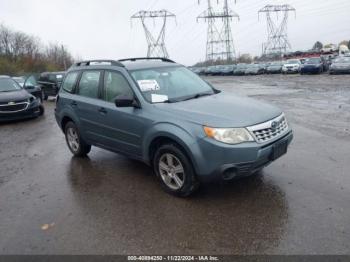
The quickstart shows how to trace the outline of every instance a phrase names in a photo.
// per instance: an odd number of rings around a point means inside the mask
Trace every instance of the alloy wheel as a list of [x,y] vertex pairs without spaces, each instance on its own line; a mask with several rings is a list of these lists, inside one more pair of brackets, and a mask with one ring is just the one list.
[[70,128],[67,129],[67,140],[70,148],[75,152],[79,151],[79,146],[80,148],[79,142],[79,138],[76,130],[75,129],[70,127]]
[[159,161],[158,167],[159,169],[159,173],[163,181],[169,188],[173,190],[177,190],[183,187],[185,178],[184,168],[182,164],[178,158],[172,154],[168,153],[162,155]]

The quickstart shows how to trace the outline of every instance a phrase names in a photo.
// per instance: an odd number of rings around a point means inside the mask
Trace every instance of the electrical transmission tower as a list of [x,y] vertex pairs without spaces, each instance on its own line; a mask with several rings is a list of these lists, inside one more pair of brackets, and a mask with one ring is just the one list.
[[[293,12],[296,13],[296,9],[289,5],[285,4],[286,5],[267,5],[258,11],[259,16],[261,12],[266,14],[267,23],[268,37],[267,43],[263,44],[263,55],[282,55],[286,53],[287,49],[291,48],[288,38],[287,25],[289,12]],[[280,23],[274,21],[272,17],[273,12],[277,17],[282,12],[283,18]]]
[[[239,15],[230,9],[228,4],[228,0],[224,0],[223,11],[218,12],[214,11],[211,0],[207,0],[208,5],[208,9],[201,14],[197,17],[197,21],[203,18],[208,24],[207,34],[206,55],[206,62],[213,62],[218,59],[232,61],[236,59],[236,57],[233,39],[231,27],[230,23],[234,17],[239,19]],[[221,19],[223,21],[223,25],[221,30],[219,31],[216,21]],[[219,2],[219,0],[216,1]]]
[[[147,57],[163,57],[168,58],[169,56],[165,44],[165,37],[167,18],[176,18],[176,16],[166,10],[161,10],[159,11],[140,11],[132,16],[131,19],[140,19],[142,23],[145,33],[148,46]],[[152,34],[147,25],[146,20],[153,19],[153,21],[158,18],[162,20],[162,26],[160,31],[158,35]]]

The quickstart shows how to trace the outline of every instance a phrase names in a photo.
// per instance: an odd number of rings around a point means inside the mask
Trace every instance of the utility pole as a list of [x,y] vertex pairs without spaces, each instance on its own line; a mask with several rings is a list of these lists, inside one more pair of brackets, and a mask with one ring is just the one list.
[[[296,13],[296,9],[288,4],[282,5],[267,5],[258,11],[258,15],[259,17],[261,12],[266,14],[267,24],[268,39],[264,45],[263,51],[263,55],[277,55],[281,56],[287,52],[291,47],[288,37],[287,27],[288,17],[289,12],[293,12]],[[280,23],[276,22],[272,19],[272,14],[275,13],[278,20],[278,15],[282,12],[283,18]]]
[[66,57],[66,53],[65,49],[63,45],[61,45],[62,54],[63,60],[63,64],[65,72],[67,70]]
[[[144,29],[148,46],[147,57],[163,57],[168,58],[169,56],[165,44],[165,37],[167,18],[176,18],[176,16],[168,11],[163,9],[159,11],[140,11],[132,16],[131,15],[131,19],[140,19]],[[153,19],[154,24],[156,19],[160,19],[162,22],[162,26],[160,31],[158,35],[154,36],[154,33],[152,33],[147,25],[146,20],[150,20],[148,19]]]
[[[231,10],[228,4],[228,0],[224,0],[223,11],[217,12],[214,11],[211,0],[207,0],[208,7],[207,10],[202,13],[197,17],[197,21],[201,19],[208,23],[207,37],[206,52],[206,61],[212,63],[216,60],[220,59],[228,61],[234,61],[236,57],[231,27],[231,22],[233,18],[239,18],[238,14]],[[223,24],[221,31],[218,30],[217,20],[222,20]],[[219,0],[216,2],[219,3]]]

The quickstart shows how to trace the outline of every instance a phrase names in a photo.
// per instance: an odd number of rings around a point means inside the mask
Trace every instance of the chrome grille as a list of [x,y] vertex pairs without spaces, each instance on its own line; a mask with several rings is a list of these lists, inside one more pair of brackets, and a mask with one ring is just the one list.
[[0,113],[13,113],[22,111],[27,109],[29,104],[27,102],[23,102],[17,103],[19,102],[12,102],[14,103],[9,103],[0,105]]
[[265,143],[270,141],[284,134],[289,129],[287,121],[283,113],[282,115],[274,119],[264,123],[250,127],[248,127],[248,129],[254,136],[254,137],[258,143]]

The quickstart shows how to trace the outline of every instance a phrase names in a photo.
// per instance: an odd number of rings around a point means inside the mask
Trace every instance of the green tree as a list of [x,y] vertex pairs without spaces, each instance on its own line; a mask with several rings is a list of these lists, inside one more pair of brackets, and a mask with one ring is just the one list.
[[321,50],[323,48],[323,44],[319,41],[317,41],[313,46],[313,48],[311,49],[316,50]]
[[73,57],[67,49],[62,45],[56,43],[45,46],[42,43],[39,38],[21,32],[10,29],[10,28],[0,24],[0,74],[13,75],[22,75],[28,73],[39,73],[45,71],[57,71],[66,70],[74,61]]

